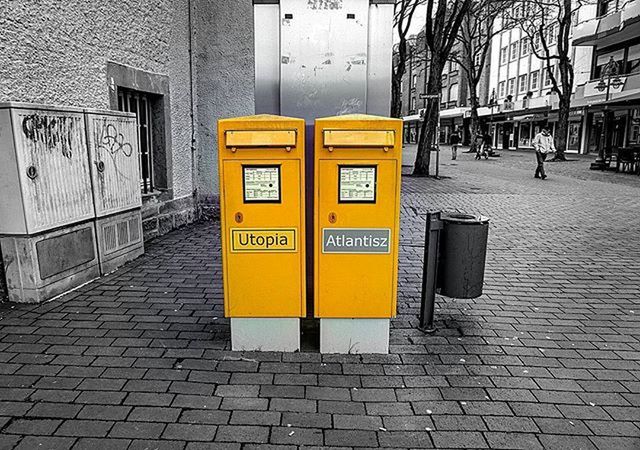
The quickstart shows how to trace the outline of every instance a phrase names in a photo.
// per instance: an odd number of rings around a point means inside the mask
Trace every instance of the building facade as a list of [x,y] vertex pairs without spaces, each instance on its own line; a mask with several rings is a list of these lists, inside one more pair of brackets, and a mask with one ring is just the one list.
[[[504,149],[531,149],[533,137],[547,123],[554,132],[558,119],[558,95],[552,92],[552,83],[547,66],[547,61],[537,58],[532,48],[533,44],[540,46],[539,42],[532,42],[528,35],[518,26],[508,27],[509,21],[504,16],[496,21],[496,26],[503,30],[493,38],[490,57],[489,84],[490,100],[480,113],[487,120],[489,133],[493,136],[493,146]],[[588,80],[591,63],[591,49],[584,47],[573,47],[570,52],[575,74],[574,88]],[[583,116],[574,111],[570,116],[567,152],[583,152],[584,130]],[[550,54],[556,54],[557,24],[552,22],[546,31],[546,41],[550,47]],[[572,16],[572,33],[580,19],[591,12],[577,7]],[[558,76],[557,64],[552,64],[552,71]],[[518,11],[512,14],[517,17]]]
[[585,6],[591,10],[594,18],[581,23],[574,34],[574,45],[593,49],[594,55],[589,81],[578,86],[572,105],[584,111],[586,130],[585,151],[595,153],[605,147],[609,153],[614,149],[640,146],[640,0],[627,1],[601,0],[597,4]]
[[[404,140],[405,146],[412,146],[417,145],[424,112],[428,101],[426,97],[429,62],[428,53],[425,57],[424,29],[418,35],[410,37],[411,47],[402,84],[402,115],[404,122]],[[470,139],[469,122],[469,103],[467,83],[463,71],[458,64],[452,61],[446,61],[442,76],[442,89],[440,95],[440,129],[439,142],[443,144],[449,142],[449,137],[454,130],[458,130],[461,134],[463,143],[468,143]]]
[[254,66],[253,55],[253,10],[251,2],[220,1],[162,0],[151,3],[140,0],[121,2],[92,0],[73,4],[45,0],[38,2],[0,2],[0,100],[130,111],[137,114],[141,153],[141,188],[143,195],[143,226],[145,238],[157,236],[192,221],[201,214],[215,214],[217,193],[216,122],[218,118],[253,113]]

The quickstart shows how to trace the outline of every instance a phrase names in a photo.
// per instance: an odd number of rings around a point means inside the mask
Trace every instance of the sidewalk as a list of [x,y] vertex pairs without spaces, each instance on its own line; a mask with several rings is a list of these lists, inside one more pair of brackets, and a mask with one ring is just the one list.
[[[640,176],[633,174],[615,172],[615,170],[599,171],[590,170],[591,163],[595,161],[597,155],[593,154],[585,155],[566,153],[567,162],[546,162],[546,169],[551,174],[561,175],[585,181],[597,181],[640,188]],[[536,160],[534,150],[509,150],[495,149],[501,156],[496,158],[491,157],[488,161],[495,165],[510,169],[519,169],[533,173],[536,166]],[[403,150],[403,163],[405,174],[410,172],[415,160],[416,149],[408,147]],[[475,154],[466,153],[470,147],[463,146],[458,148],[458,158],[455,163],[471,161],[475,164]],[[449,145],[441,145],[440,162],[441,167],[451,164],[451,150]],[[434,173],[436,161],[434,152],[431,159],[432,173]]]
[[[58,300],[42,305],[0,305],[0,448],[184,449],[293,447],[500,448],[640,449],[640,227],[640,187],[560,175],[559,164],[550,164],[548,181],[533,180],[533,161],[521,153],[479,162],[464,154],[455,162],[443,161],[440,180],[404,177],[398,315],[392,322],[390,355],[321,355],[317,353],[239,353],[229,351],[228,320],[223,318],[218,223],[198,223],[152,241],[144,256],[120,270]],[[491,226],[484,295],[475,300],[438,299],[437,332],[428,336],[416,329],[420,298],[424,212],[435,207],[489,215]]]

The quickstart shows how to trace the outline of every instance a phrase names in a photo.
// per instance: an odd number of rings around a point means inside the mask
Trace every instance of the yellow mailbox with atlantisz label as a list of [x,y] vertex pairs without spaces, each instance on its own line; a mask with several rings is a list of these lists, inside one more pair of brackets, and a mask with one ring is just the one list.
[[317,119],[315,123],[315,204],[314,208],[315,266],[315,316],[320,318],[320,348],[322,353],[367,352],[388,353],[389,319],[396,315],[402,136],[402,120],[366,115],[347,115]]
[[306,314],[305,291],[304,170],[304,120],[270,115],[258,115],[218,121],[221,222],[225,315],[231,318],[232,349],[237,350],[265,350],[294,351],[299,349],[299,318]]

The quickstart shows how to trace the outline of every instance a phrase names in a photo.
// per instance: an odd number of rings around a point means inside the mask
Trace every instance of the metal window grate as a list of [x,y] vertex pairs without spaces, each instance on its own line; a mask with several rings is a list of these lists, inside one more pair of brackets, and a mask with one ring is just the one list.
[[130,219],[129,222],[129,241],[132,242],[138,242],[140,239],[139,223],[139,219],[136,217],[137,218]]
[[148,95],[142,92],[120,88],[118,88],[118,109],[122,111],[135,113],[137,117],[138,132],[140,149],[141,188],[144,193],[148,193],[153,191],[153,162],[152,117],[151,102]]
[[118,246],[121,247],[126,246],[129,242],[129,236],[128,223],[127,221],[124,221],[117,223],[118,242]]
[[104,243],[105,253],[109,252],[116,249],[118,247],[116,235],[116,227],[112,224],[103,227],[104,239]]

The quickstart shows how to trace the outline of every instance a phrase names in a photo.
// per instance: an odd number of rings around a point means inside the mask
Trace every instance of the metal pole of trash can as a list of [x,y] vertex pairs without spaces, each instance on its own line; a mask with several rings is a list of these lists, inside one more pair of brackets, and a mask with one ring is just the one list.
[[439,236],[442,229],[441,212],[427,212],[424,248],[423,270],[420,315],[420,329],[426,332],[431,332],[436,331],[433,324],[434,320],[435,297],[436,293],[438,261],[439,253]]

